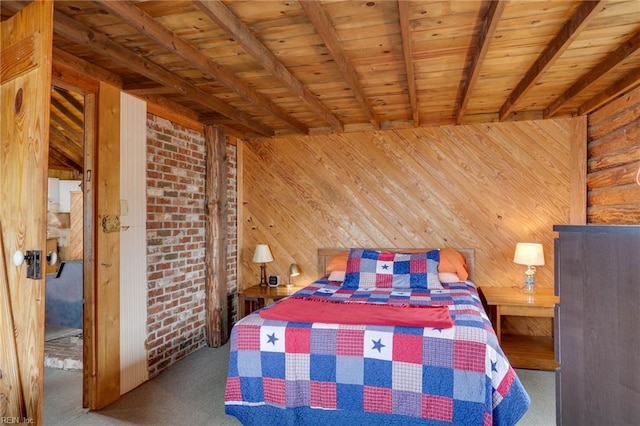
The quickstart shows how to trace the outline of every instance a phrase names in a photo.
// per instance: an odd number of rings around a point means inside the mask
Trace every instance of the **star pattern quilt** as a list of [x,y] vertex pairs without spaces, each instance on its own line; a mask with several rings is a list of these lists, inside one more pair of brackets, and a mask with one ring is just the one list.
[[528,409],[530,399],[501,349],[474,285],[471,281],[443,285],[443,289],[348,289],[322,278],[290,296],[343,304],[346,313],[353,304],[372,303],[399,306],[447,306],[454,325],[449,328],[341,324],[332,322],[314,323],[263,319],[258,311],[240,320],[232,330],[225,398],[226,413],[237,417],[244,424],[342,424],[491,425],[514,425]]

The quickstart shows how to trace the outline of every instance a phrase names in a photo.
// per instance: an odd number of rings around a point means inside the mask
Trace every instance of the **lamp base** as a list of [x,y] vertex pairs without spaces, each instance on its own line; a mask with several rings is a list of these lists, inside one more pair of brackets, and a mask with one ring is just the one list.
[[261,270],[261,274],[260,287],[267,287],[268,285],[267,279],[266,276],[266,266],[263,262],[260,266]]
[[523,292],[527,294],[531,294],[535,293],[536,289],[535,288],[535,283],[534,274],[527,271],[525,282],[523,289]]

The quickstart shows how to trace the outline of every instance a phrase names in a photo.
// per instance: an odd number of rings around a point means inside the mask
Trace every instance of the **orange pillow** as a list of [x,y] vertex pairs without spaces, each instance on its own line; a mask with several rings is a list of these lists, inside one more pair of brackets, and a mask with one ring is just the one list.
[[326,268],[327,272],[338,271],[346,271],[347,267],[347,262],[349,251],[344,253],[340,253],[332,257],[329,261]]
[[461,281],[466,281],[469,275],[466,266],[465,260],[461,253],[454,249],[448,248],[440,249],[440,258],[438,268],[438,272],[447,272],[456,273]]

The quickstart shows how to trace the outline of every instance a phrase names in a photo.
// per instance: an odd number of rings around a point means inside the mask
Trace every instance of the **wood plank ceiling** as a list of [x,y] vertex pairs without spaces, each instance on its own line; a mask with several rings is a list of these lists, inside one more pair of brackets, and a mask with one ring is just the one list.
[[[205,123],[224,126],[230,134],[247,140],[267,137],[532,119],[586,114],[640,84],[640,1],[406,1],[376,0],[294,1],[55,1],[54,66],[73,66],[117,84],[130,93]],[[69,140],[69,127],[63,132],[63,119],[54,119],[51,144]],[[2,20],[16,12],[25,3],[2,0]],[[79,162],[77,147],[55,148],[71,162]],[[54,98],[64,104],[65,91],[54,92]],[[65,105],[66,111],[73,117],[73,107]]]

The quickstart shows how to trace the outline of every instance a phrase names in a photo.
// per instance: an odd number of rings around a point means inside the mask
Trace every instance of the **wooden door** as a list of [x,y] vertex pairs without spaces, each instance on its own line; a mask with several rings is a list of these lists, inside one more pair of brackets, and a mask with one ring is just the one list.
[[0,23],[0,106],[1,112],[0,131],[0,393],[0,423],[22,423],[42,424],[42,408],[44,357],[44,322],[45,270],[41,271],[40,278],[26,279],[27,263],[15,267],[12,260],[15,251],[41,251],[43,267],[46,262],[46,212],[49,120],[53,14],[53,1],[36,1],[27,6],[10,19]]

